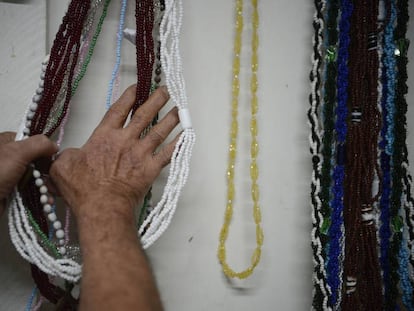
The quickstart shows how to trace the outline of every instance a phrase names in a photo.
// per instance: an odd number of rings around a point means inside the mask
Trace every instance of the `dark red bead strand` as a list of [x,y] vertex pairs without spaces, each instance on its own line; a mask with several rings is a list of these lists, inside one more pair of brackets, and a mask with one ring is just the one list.
[[152,34],[154,26],[154,5],[152,0],[136,0],[136,46],[137,68],[137,79],[136,102],[133,108],[133,113],[141,105],[143,104],[150,94],[151,86],[152,73],[154,61],[154,45],[153,34]]

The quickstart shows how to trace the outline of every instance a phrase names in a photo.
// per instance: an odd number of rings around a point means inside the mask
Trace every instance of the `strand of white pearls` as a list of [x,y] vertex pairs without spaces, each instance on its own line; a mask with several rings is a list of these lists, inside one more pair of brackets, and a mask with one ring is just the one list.
[[[66,253],[65,240],[65,234],[62,228],[62,223],[58,220],[55,212],[52,207],[53,202],[53,198],[49,196],[47,187],[41,177],[40,171],[33,169],[32,173],[40,193],[40,201],[43,211],[53,227],[58,246],[57,249],[62,258],[55,258],[49,254],[39,242],[39,238],[30,223],[26,208],[23,203],[21,196],[17,188],[14,190],[13,197],[10,203],[8,216],[9,224],[9,230],[12,242],[21,256],[47,274],[60,277],[71,282],[77,282],[81,276],[81,266],[75,261],[64,257]],[[30,134],[31,123],[37,109],[43,93],[45,73],[49,59],[48,55],[42,63],[42,68],[39,85],[33,98],[27,109],[16,136],[16,141],[26,139]]]
[[175,212],[181,191],[187,180],[189,173],[189,165],[195,140],[195,133],[192,127],[189,111],[187,107],[187,99],[184,79],[182,69],[182,64],[179,47],[179,38],[181,31],[183,12],[183,7],[182,0],[165,0],[166,9],[160,27],[161,57],[162,67],[165,74],[166,84],[172,101],[178,107],[180,121],[183,131],[177,143],[171,159],[168,179],[161,199],[144,221],[138,231],[141,236],[141,241],[144,249],[152,245],[162,234],[168,227]]

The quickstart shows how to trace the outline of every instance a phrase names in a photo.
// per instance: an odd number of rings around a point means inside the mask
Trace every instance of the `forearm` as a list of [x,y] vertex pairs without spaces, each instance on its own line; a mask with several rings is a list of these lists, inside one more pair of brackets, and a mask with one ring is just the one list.
[[[83,274],[81,286],[80,310],[95,310],[162,310],[159,294],[148,262],[137,235],[132,210],[125,208],[120,201],[106,201],[99,206],[99,212],[92,213],[88,212],[78,217],[80,239],[83,261]],[[91,211],[91,206],[83,206],[82,210]]]

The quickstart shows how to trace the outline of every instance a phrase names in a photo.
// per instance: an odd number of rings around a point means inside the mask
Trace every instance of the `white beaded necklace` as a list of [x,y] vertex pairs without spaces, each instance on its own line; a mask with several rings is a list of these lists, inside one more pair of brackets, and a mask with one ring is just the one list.
[[[142,247],[147,248],[157,240],[169,225],[176,209],[179,196],[188,177],[189,171],[189,164],[195,140],[195,133],[192,127],[188,106],[182,69],[182,63],[179,48],[179,37],[182,25],[183,11],[182,0],[166,0],[166,9],[160,27],[161,55],[161,61],[164,69],[167,87],[172,101],[178,108],[180,121],[183,131],[177,143],[172,156],[167,183],[160,201],[144,221],[138,231],[141,236]],[[49,254],[39,242],[38,236],[30,223],[27,210],[23,203],[20,193],[16,187],[10,204],[9,213],[9,229],[12,241],[21,256],[47,274],[60,277],[71,282],[77,282],[81,277],[81,265],[74,260],[65,257],[66,249],[63,245],[58,250],[60,255],[55,257]],[[42,95],[44,74],[47,63],[47,58],[42,64],[41,80],[32,101],[29,105],[16,136],[16,140],[25,139],[30,133],[30,124]],[[33,170],[41,194],[41,201],[44,210],[56,231],[59,246],[64,244],[64,236],[61,224],[57,219],[48,202],[47,189],[43,184],[39,171]]]

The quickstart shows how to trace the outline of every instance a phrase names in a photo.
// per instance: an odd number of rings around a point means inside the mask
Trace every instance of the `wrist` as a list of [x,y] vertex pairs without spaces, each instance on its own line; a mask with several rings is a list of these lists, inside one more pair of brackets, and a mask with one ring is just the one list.
[[101,222],[118,221],[127,223],[133,221],[134,217],[134,206],[132,202],[125,197],[114,195],[101,195],[99,196],[89,196],[84,202],[77,206],[74,205],[75,215],[79,223],[94,221]]
[[136,228],[135,214],[133,210],[128,204],[128,200],[118,199],[111,200],[107,199],[90,201],[79,207],[79,211],[76,216],[78,227],[80,241],[83,251],[90,247],[95,248],[97,243],[104,247],[112,245],[119,245],[119,243],[123,243],[126,239],[135,243],[139,243]]

